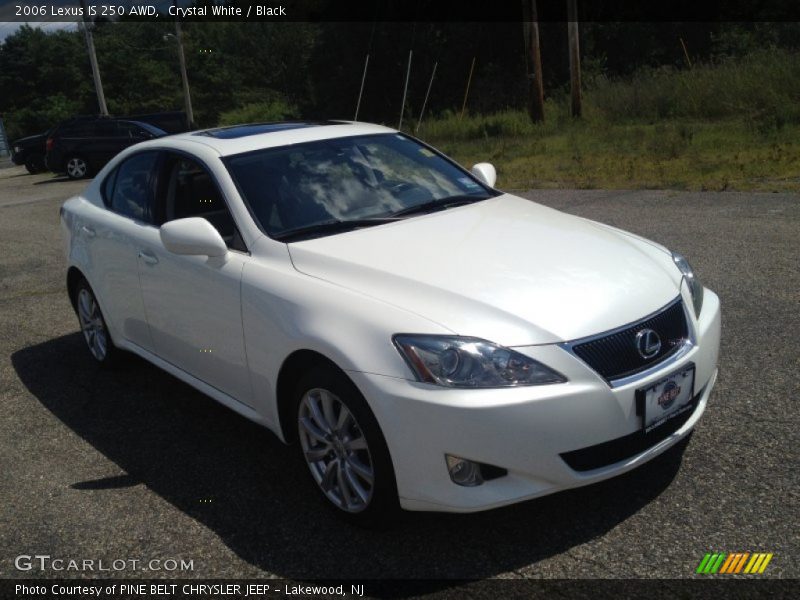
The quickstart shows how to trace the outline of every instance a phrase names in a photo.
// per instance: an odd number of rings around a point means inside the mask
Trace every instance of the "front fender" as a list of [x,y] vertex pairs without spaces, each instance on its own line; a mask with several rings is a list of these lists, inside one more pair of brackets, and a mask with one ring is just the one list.
[[399,332],[454,333],[437,324],[417,315],[328,282],[299,273],[282,261],[258,261],[244,266],[242,286],[242,315],[246,352],[254,390],[255,409],[277,430],[279,421],[276,388],[278,375],[285,359],[297,350],[311,350],[323,355],[345,371],[373,373],[393,377],[409,379],[414,377],[392,343],[392,335]]

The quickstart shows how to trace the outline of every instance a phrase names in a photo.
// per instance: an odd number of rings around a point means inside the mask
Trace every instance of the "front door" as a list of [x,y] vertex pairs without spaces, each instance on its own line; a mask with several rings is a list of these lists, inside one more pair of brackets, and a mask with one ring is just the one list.
[[141,238],[139,252],[139,270],[143,300],[155,351],[158,356],[235,399],[249,405],[252,395],[245,354],[241,312],[241,278],[244,265],[250,256],[236,249],[240,239],[229,210],[211,175],[198,162],[178,154],[167,154],[156,189],[155,209],[160,223],[187,217],[204,217],[216,227],[231,248],[226,257],[189,256],[172,254],[164,248],[157,229],[150,230]]

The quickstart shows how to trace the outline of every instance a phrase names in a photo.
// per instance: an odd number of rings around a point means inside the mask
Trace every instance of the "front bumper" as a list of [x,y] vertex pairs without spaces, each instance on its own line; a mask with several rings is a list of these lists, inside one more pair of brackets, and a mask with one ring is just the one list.
[[[371,406],[381,426],[392,457],[401,506],[409,510],[469,512],[488,509],[600,481],[624,473],[652,459],[685,437],[703,414],[716,379],[721,320],[719,298],[707,289],[700,319],[691,318],[696,344],[679,360],[628,383],[613,388],[575,356],[556,345],[515,348],[564,374],[569,380],[564,384],[519,388],[463,390],[442,388],[403,379],[357,372],[349,373]],[[628,436],[641,429],[641,418],[636,413],[635,391],[690,362],[696,365],[695,384],[696,406],[682,426],[636,454],[595,469],[579,471],[570,468],[561,455]],[[509,474],[476,487],[461,487],[450,481],[445,462],[445,453],[507,469]]]

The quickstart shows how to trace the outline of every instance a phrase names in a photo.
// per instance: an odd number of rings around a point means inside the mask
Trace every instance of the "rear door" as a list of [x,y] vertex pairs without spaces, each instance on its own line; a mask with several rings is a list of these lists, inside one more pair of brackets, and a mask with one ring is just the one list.
[[55,142],[52,155],[48,155],[48,166],[54,170],[64,169],[68,160],[73,157],[81,157],[88,161],[91,166],[92,162],[91,157],[87,152],[90,143],[96,136],[95,120],[78,120],[59,127],[54,135]]
[[126,131],[120,127],[118,122],[111,120],[102,120],[97,122],[93,139],[87,142],[87,152],[91,152],[91,157],[90,161],[95,169],[99,169],[103,166],[121,151],[132,144],[128,143],[129,137]]
[[160,152],[150,151],[133,155],[124,161],[106,177],[101,187],[105,208],[93,206],[84,215],[85,221],[78,230],[89,256],[92,278],[90,282],[101,304],[101,308],[115,331],[131,342],[149,351],[153,348],[141,293],[138,270],[140,241],[148,231],[157,232],[154,223],[153,203],[155,174],[160,158]]
[[157,231],[147,231],[139,246],[139,272],[145,309],[156,353],[163,359],[243,403],[252,404],[252,393],[246,359],[241,314],[241,278],[244,265],[250,260],[220,189],[207,169],[195,159],[181,154],[165,152],[156,193],[155,210],[160,223],[187,217],[204,217],[220,232],[230,250],[226,257],[189,256],[173,254],[165,249]]

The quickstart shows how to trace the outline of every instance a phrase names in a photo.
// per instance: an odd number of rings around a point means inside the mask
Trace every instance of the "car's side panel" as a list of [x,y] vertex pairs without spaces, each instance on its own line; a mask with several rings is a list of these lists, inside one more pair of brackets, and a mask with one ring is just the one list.
[[251,408],[196,377],[140,347],[126,340],[122,340],[117,347],[137,355],[189,385],[223,405],[244,417],[262,425],[270,425],[265,423],[261,415]]

